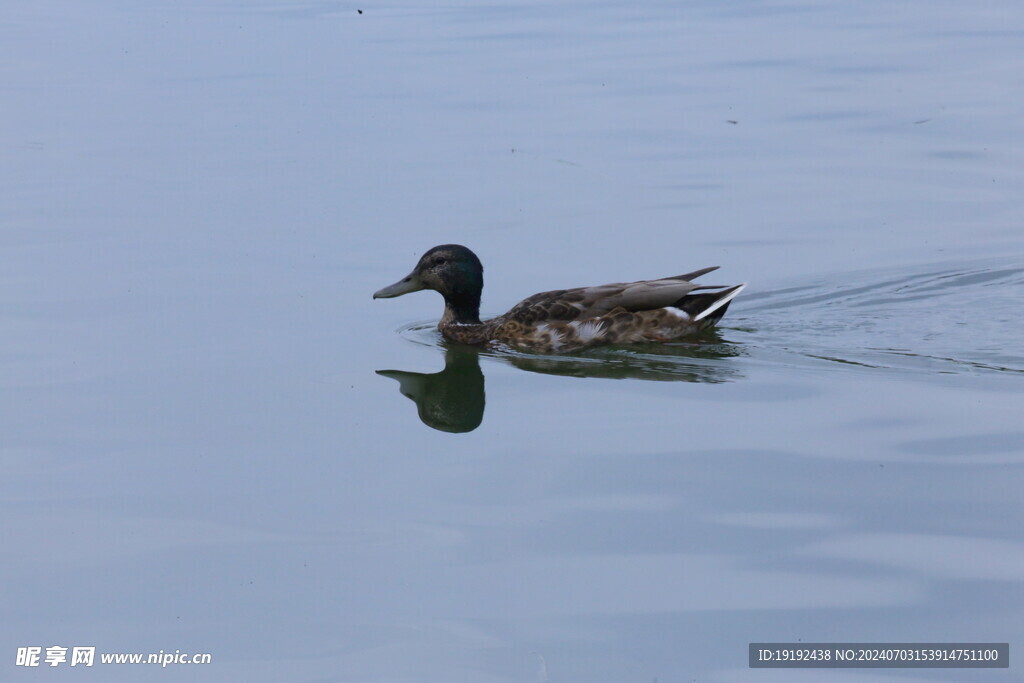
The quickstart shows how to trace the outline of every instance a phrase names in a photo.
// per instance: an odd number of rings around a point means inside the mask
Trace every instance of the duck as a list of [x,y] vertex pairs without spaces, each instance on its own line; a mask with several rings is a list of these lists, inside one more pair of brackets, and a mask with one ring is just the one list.
[[423,290],[433,290],[444,296],[445,308],[437,327],[444,339],[458,344],[499,347],[542,353],[567,353],[598,346],[670,342],[695,335],[715,325],[723,317],[731,302],[747,285],[711,286],[694,284],[692,280],[718,269],[716,265],[673,277],[542,292],[522,300],[507,312],[487,321],[480,321],[479,313],[483,283],[483,266],[477,255],[467,247],[456,244],[434,246],[423,254],[410,274],[373,294],[374,299],[392,298]]

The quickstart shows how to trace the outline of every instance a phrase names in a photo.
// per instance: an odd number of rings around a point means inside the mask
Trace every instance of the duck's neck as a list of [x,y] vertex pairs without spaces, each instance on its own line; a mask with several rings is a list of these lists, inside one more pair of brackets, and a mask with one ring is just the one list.
[[439,324],[440,328],[451,325],[480,325],[479,313],[480,293],[454,293],[445,295],[445,311]]

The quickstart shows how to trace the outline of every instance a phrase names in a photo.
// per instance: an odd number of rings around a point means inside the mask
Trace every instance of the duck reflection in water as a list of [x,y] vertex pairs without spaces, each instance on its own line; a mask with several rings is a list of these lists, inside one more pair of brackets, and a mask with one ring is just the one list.
[[461,433],[473,431],[482,423],[485,406],[485,382],[479,356],[506,363],[530,372],[575,377],[716,383],[729,382],[741,377],[736,369],[720,361],[742,355],[741,348],[724,340],[716,329],[701,335],[694,343],[663,344],[615,349],[602,349],[586,355],[560,356],[542,356],[511,351],[495,351],[445,342],[440,342],[445,351],[445,368],[438,373],[422,373],[393,370],[378,370],[377,374],[397,380],[401,393],[416,402],[420,421],[438,431]]
[[421,373],[393,370],[378,370],[377,374],[397,380],[401,393],[416,402],[420,420],[426,425],[440,431],[459,433],[473,431],[481,424],[485,405],[484,376],[481,370],[477,351],[470,349],[448,348],[445,355],[445,369],[436,373]]

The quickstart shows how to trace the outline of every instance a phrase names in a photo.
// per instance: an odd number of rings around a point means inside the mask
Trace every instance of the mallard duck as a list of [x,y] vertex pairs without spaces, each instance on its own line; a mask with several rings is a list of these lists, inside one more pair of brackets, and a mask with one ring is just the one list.
[[439,331],[449,341],[473,345],[498,344],[538,352],[568,352],[598,345],[673,341],[699,332],[718,323],[731,301],[746,285],[698,286],[689,281],[718,268],[710,267],[670,278],[543,292],[526,298],[504,314],[485,322],[478,319],[483,280],[483,267],[478,257],[469,249],[460,245],[449,244],[434,247],[425,253],[408,276],[374,294],[374,298],[390,298],[425,289],[431,289],[441,293],[445,301],[445,311],[438,324]]

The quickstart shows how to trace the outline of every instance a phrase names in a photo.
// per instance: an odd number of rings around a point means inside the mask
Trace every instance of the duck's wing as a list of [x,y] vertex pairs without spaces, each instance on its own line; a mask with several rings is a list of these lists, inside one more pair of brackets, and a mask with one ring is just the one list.
[[717,269],[717,265],[674,277],[627,283],[612,283],[603,285],[539,293],[521,301],[501,318],[527,324],[542,322],[565,322],[600,317],[616,309],[623,309],[631,312],[657,309],[675,304],[699,286],[689,281]]

